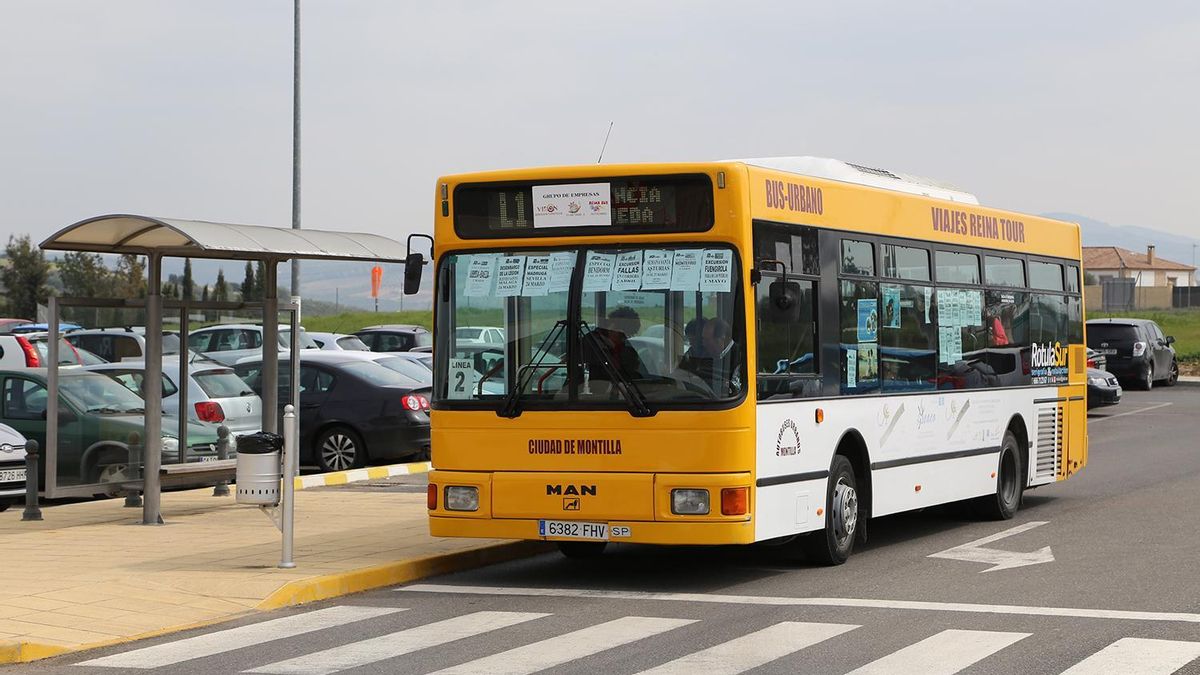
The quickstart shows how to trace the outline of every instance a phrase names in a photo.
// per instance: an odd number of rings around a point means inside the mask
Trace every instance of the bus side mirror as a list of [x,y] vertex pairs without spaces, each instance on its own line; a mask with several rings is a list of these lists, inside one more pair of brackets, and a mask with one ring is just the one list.
[[800,321],[801,313],[801,288],[797,282],[778,280],[771,283],[768,290],[768,307],[767,318],[770,323],[788,323]]
[[414,252],[407,255],[405,262],[403,292],[406,295],[413,295],[419,292],[420,288],[423,269],[425,262],[423,255],[418,252]]

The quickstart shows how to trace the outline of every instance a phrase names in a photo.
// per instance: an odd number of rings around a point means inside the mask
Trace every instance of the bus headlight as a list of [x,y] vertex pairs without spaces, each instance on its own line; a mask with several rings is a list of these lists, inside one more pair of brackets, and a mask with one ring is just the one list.
[[445,489],[445,500],[444,509],[452,511],[477,511],[479,507],[479,492],[477,487],[473,486],[447,486]]
[[707,515],[710,511],[710,504],[709,491],[705,489],[673,489],[671,493],[672,513],[678,515]]

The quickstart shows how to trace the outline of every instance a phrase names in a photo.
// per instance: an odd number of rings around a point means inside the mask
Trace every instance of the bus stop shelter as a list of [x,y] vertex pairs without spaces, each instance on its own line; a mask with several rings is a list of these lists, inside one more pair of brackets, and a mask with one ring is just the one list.
[[[163,218],[140,215],[114,214],[84,219],[57,232],[40,244],[43,250],[147,256],[147,296],[145,300],[145,368],[143,380],[144,411],[142,484],[144,524],[161,524],[160,504],[162,447],[162,337],[164,299],[161,295],[163,259],[169,257],[264,262],[264,298],[261,304],[263,339],[262,393],[263,431],[278,432],[278,320],[277,265],[284,261],[303,259],[404,263],[407,246],[387,237],[371,234],[283,228]],[[46,477],[47,497],[92,493],[94,486],[73,486],[71,491],[54,490],[59,412],[58,369],[59,318],[56,311],[50,322],[47,418]],[[181,345],[181,361],[186,362],[187,344]],[[122,301],[133,307],[141,305],[140,299]],[[187,329],[186,313],[180,330]],[[293,393],[299,386],[293,378]]]

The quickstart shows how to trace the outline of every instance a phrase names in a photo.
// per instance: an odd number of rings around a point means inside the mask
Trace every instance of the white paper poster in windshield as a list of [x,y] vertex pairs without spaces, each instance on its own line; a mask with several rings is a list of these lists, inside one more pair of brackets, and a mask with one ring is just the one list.
[[508,256],[501,258],[496,276],[496,297],[508,297],[520,295],[522,287],[524,269],[526,260],[525,256]]
[[486,297],[491,295],[492,283],[495,273],[497,256],[489,254],[471,256],[467,264],[467,274],[464,292],[464,297]]
[[476,372],[473,367],[473,359],[450,359],[448,372],[449,378],[447,399],[458,400],[471,398],[476,382]]
[[522,296],[534,297],[545,296],[549,285],[551,260],[551,256],[528,256],[525,268],[524,281],[521,293]]
[[733,252],[729,250],[704,250],[698,289],[702,292],[729,292],[732,288],[732,272]]
[[612,225],[610,187],[608,183],[533,186],[534,228],[551,227],[604,226]]
[[582,292],[605,292],[610,290],[615,258],[615,254],[605,254],[589,251],[586,256]]
[[611,290],[616,291],[635,291],[640,289],[642,273],[642,250],[636,250],[618,254],[613,275]]
[[670,289],[672,274],[673,250],[647,250],[644,255],[641,285],[642,290],[665,290]]
[[680,250],[675,252],[672,262],[672,268],[670,290],[675,291],[695,291],[699,290],[700,266],[703,250]]
[[1057,384],[1066,383],[1068,379],[1068,348],[1059,342],[1049,343],[1043,343],[1033,342],[1031,346],[1031,375],[1033,384]]
[[577,254],[570,252],[557,252],[550,255],[550,271],[547,292],[552,293],[566,292],[569,290]]

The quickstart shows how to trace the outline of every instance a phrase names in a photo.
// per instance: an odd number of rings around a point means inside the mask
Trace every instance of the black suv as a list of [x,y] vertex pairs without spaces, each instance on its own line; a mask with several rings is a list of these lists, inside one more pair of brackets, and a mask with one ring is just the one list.
[[378,325],[364,328],[354,334],[367,345],[370,350],[376,352],[398,352],[409,351],[419,348],[432,348],[432,334],[425,327],[414,325]]
[[1179,374],[1174,347],[1174,337],[1165,335],[1153,320],[1113,318],[1087,321],[1087,346],[1107,358],[1106,369],[1119,378],[1136,383],[1140,388],[1150,390],[1156,381],[1169,386],[1177,382]]

